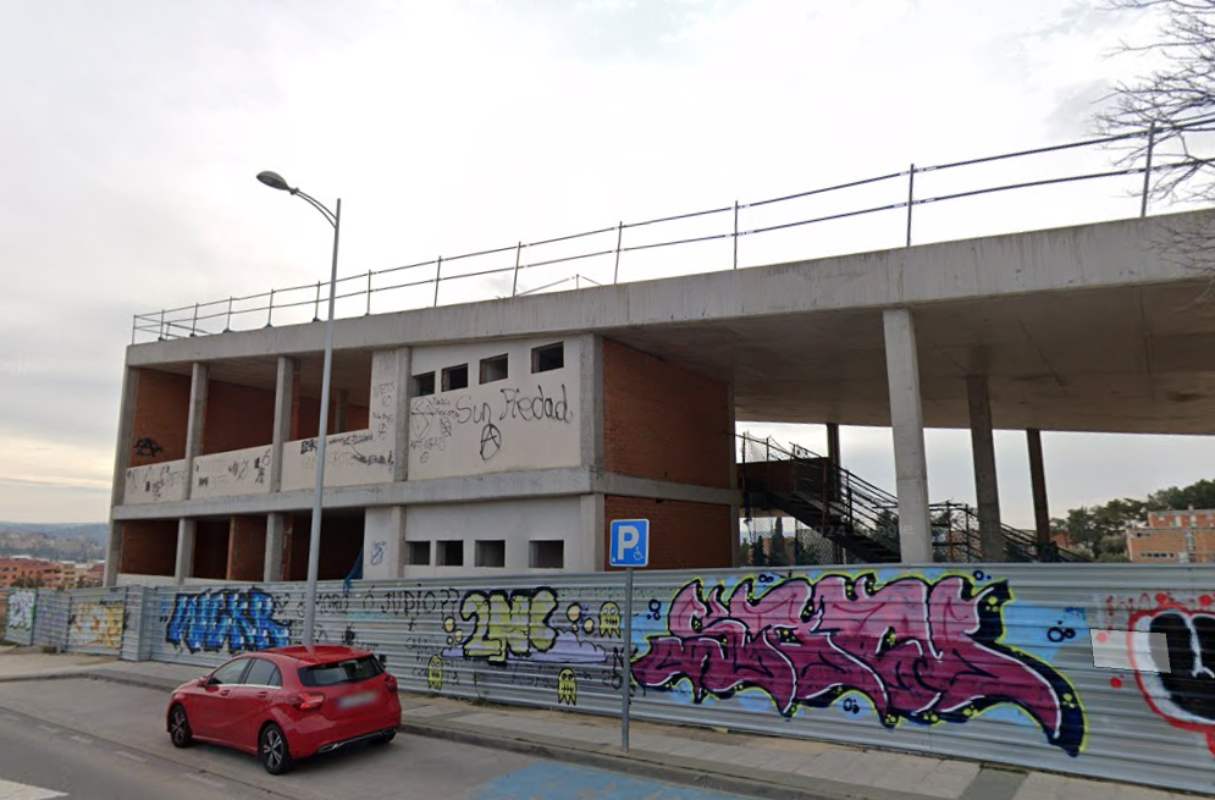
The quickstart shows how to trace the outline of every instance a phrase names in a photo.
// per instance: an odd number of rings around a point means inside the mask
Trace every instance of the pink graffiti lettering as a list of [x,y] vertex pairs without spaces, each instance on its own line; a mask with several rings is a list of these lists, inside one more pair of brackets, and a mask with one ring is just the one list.
[[835,574],[814,581],[795,577],[775,584],[756,599],[752,580],[741,581],[727,597],[721,584],[707,593],[699,579],[684,586],[670,604],[667,634],[650,637],[650,649],[632,663],[633,676],[644,687],[669,690],[686,678],[698,704],[707,694],[723,699],[744,688],[757,687],[766,692],[782,715],[793,717],[800,705],[825,708],[846,692],[860,692],[870,700],[884,726],[894,728],[903,719],[922,724],[967,721],[995,704],[1009,703],[1020,707],[1040,725],[1049,743],[1077,756],[1085,736],[1085,717],[1071,683],[1047,664],[997,641],[1003,636],[1002,605],[1012,598],[1005,581],[976,588],[968,578],[949,576],[930,582],[916,577],[900,578],[877,589],[874,574],[855,579]]

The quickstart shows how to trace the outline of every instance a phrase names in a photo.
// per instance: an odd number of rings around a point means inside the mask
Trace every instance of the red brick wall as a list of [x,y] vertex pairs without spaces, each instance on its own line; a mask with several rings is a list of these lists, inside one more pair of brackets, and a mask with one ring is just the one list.
[[[130,466],[138,466],[184,458],[191,380],[190,376],[139,368],[131,441],[129,445],[132,449]],[[156,448],[160,448],[156,453],[138,452],[136,446],[142,440]]]
[[155,575],[174,575],[175,567],[178,523],[174,520],[137,520],[122,522],[120,528],[123,539],[120,565],[118,571],[124,573]]
[[603,340],[604,445],[605,469],[619,473],[667,481],[728,488],[733,447],[728,385],[684,369],[614,341]]
[[614,519],[648,519],[650,523],[650,569],[718,568],[731,566],[731,538],[736,535],[736,523],[731,518],[731,508],[725,505],[608,495],[605,499],[604,552],[606,569],[610,543],[610,521]]
[[266,528],[267,524],[266,516],[232,516],[230,528],[226,576],[228,580],[245,581],[260,581],[263,576]]
[[201,448],[201,454],[216,453],[270,444],[272,440],[275,397],[275,391],[253,388],[211,379],[208,383],[207,401]]
[[200,520],[196,524],[193,572],[192,577],[211,579],[225,579],[227,570],[229,533],[230,524],[229,520]]

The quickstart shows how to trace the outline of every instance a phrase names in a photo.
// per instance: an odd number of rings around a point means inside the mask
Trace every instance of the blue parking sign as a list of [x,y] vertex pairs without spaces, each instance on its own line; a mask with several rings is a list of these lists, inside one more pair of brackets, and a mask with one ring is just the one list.
[[612,520],[610,524],[610,547],[609,562],[610,566],[635,568],[648,566],[648,553],[649,521],[645,519],[624,519],[622,520]]

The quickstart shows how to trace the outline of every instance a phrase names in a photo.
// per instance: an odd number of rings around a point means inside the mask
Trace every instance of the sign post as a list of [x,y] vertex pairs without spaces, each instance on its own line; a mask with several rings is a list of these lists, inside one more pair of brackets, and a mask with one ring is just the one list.
[[644,519],[611,520],[610,527],[610,543],[609,566],[625,568],[624,629],[622,696],[621,729],[621,745],[624,752],[629,751],[629,732],[631,692],[632,624],[632,608],[634,581],[633,568],[648,566],[649,521]]

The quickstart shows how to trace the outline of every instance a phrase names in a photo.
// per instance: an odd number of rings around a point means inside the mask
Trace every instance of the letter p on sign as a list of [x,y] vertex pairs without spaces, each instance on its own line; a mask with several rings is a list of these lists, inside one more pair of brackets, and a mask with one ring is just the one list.
[[627,519],[625,520],[613,520],[610,524],[610,547],[609,562],[610,566],[632,568],[648,566],[648,553],[649,521],[645,519]]

